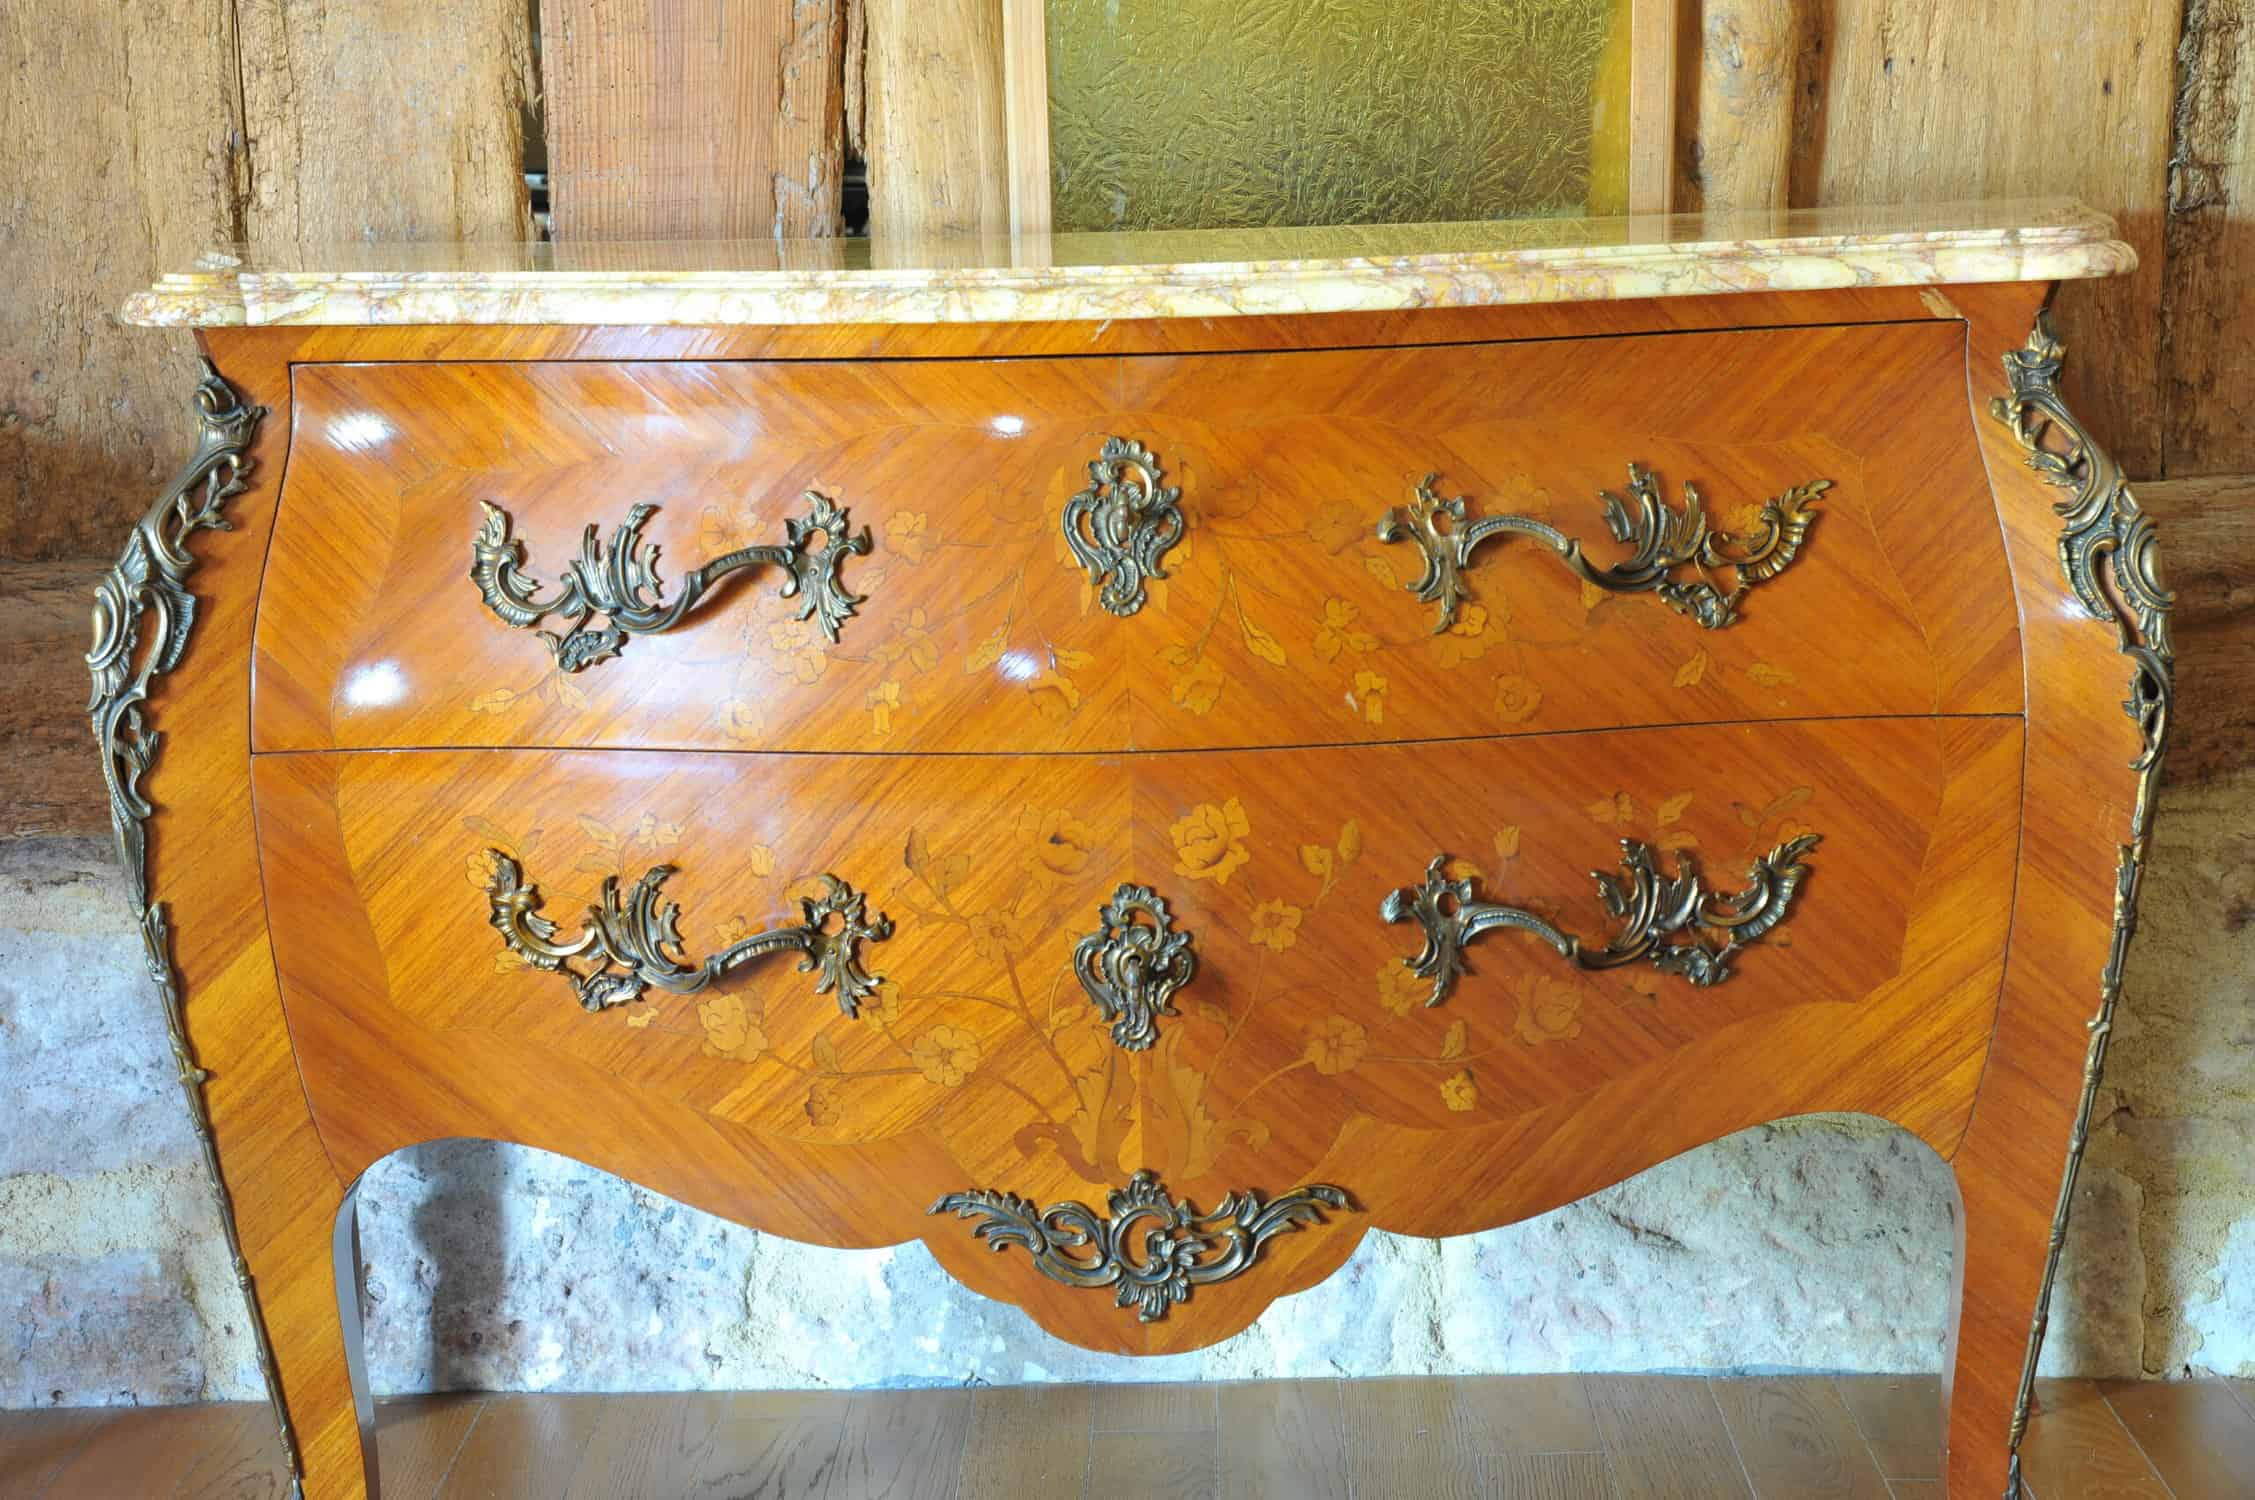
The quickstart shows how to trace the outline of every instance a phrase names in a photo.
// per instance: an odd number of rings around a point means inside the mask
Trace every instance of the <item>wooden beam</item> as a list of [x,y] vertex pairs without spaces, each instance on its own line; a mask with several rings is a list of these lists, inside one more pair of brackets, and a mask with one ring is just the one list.
[[1977,5],[1915,0],[1866,0],[1856,5],[1811,7],[1799,93],[1806,110],[1797,124],[1793,205],[1815,206],[2074,196],[2115,217],[2142,260],[2132,276],[2069,284],[2058,296],[2059,322],[2071,356],[2064,383],[2071,406],[2135,477],[2160,472],[2162,240],[2181,0],[2110,0],[2103,5],[2061,6],[2050,0],[1999,0]]
[[1630,64],[1628,110],[1628,184],[1627,211],[1632,214],[1666,214],[1672,210],[1675,166],[1677,0],[1630,0]]
[[2255,354],[2248,335],[2255,322],[2255,107],[2255,0],[2203,0],[2188,9],[2175,114],[2175,144],[2165,236],[2167,259],[2160,305],[2164,354],[2163,469],[2170,476],[2255,471]]
[[1703,0],[1695,118],[1679,123],[1683,134],[1693,141],[1693,162],[1680,208],[1724,210],[1784,207],[1788,202],[1794,110],[1794,86],[1801,41],[1801,0]]
[[2172,713],[2166,776],[2171,783],[2201,782],[2255,766],[2255,475],[2144,482],[2136,486],[2137,497],[2159,528],[2165,579],[2179,596],[2171,627],[2178,656],[2178,690]]
[[866,104],[871,231],[878,257],[918,236],[937,234],[999,235],[1009,231],[1009,166],[1004,119],[1004,61],[1001,0],[864,0],[867,18]]
[[1052,216],[1046,16],[1047,0],[1003,0],[1005,135],[1009,175],[1009,212],[1011,232],[1024,241],[1050,233]]
[[781,239],[831,236],[842,232],[846,18],[841,4],[798,0],[544,0],[540,8],[553,237],[558,240]]
[[0,718],[0,839],[52,835],[91,836],[109,833],[109,814],[101,767],[86,712],[89,678],[84,656],[90,645],[90,607],[95,583],[110,564],[103,558],[83,558],[52,562],[0,562],[0,700],[8,709]]

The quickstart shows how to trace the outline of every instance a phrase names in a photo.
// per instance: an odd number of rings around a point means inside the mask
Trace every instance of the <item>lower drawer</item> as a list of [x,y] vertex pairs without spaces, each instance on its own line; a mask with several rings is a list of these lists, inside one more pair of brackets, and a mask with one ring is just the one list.
[[[1095,1202],[1143,1169],[1199,1200],[1320,1180],[1343,1187],[1365,1222],[1422,1233],[1458,1232],[1522,1216],[1751,1120],[1817,1107],[1862,1108],[1941,1130],[1978,1069],[2001,971],[2019,793],[2020,721],[1988,718],[1782,723],[1322,750],[1093,757],[849,757],[522,751],[292,754],[258,757],[254,780],[270,920],[296,1054],[328,1146],[348,1173],[403,1143],[448,1134],[498,1135],[560,1150],[768,1229],[846,1244],[969,1234],[923,1214],[938,1193],[976,1187]],[[861,940],[806,971],[787,945],[831,876],[863,896]],[[1516,910],[1465,944],[1453,985],[1412,971],[1427,938],[1416,893],[1437,856],[1453,886],[1430,911],[1441,947],[1484,902]],[[764,932],[778,948],[705,981],[701,960]],[[1675,930],[1681,874],[1703,878],[1707,925]],[[998,1296],[1039,1281],[1010,1257],[980,1257]],[[1731,937],[1732,896],[1768,882],[1772,906]],[[1608,915],[1590,871],[1610,872],[1629,911]],[[1659,879],[1640,886],[1621,840],[1640,840]],[[614,953],[550,957],[592,928]],[[634,966],[694,993],[635,990]],[[1123,883],[1146,888],[1165,908],[1118,901]],[[1542,936],[1542,924],[1582,940],[1573,957]]]

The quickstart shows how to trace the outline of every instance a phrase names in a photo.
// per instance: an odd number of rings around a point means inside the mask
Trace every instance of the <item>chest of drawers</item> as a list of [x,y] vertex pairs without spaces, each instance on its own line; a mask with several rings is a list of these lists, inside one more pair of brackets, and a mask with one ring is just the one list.
[[1367,1229],[1455,1235],[1534,1215],[1734,1129],[1809,1110],[1862,1110],[1902,1124],[1954,1165],[1961,1197],[1947,1461],[1954,1494],[2006,1489],[2133,908],[2170,687],[2165,595],[2130,491],[2059,400],[2049,284],[2128,266],[2108,226],[2077,209],[2022,207],[1672,229],[1650,244],[1611,224],[1078,242],[947,270],[881,272],[845,260],[590,270],[512,250],[293,271],[226,265],[159,283],[128,316],[202,330],[197,453],[130,541],[98,602],[94,710],[126,857],[307,1494],[375,1491],[358,1362],[350,1188],[385,1153],[431,1138],[489,1135],[561,1151],[765,1230],[836,1246],[923,1240],[952,1273],[1080,1345],[1142,1354],[1211,1344],[1340,1266]]

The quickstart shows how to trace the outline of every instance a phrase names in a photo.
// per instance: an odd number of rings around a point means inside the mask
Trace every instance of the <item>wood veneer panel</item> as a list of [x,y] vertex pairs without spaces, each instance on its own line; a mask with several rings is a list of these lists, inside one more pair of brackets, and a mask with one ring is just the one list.
[[[254,733],[261,749],[553,744],[811,750],[1109,750],[1348,742],[1830,714],[2014,711],[2019,707],[2016,636],[1957,391],[1962,335],[1950,327],[1909,325],[1401,351],[1022,363],[381,365],[300,369],[297,451],[261,610]],[[1749,532],[1760,501],[1818,477],[1834,481],[1801,557],[1749,597],[1731,628],[1707,632],[1652,597],[1614,597],[1580,583],[1536,543],[1490,542],[1468,575],[1473,598],[1447,634],[1407,587],[1425,567],[1415,545],[1379,543],[1375,523],[1430,473],[1480,513],[1539,515],[1611,558],[1597,495],[1622,487],[1631,462],[1656,470],[1672,505],[1694,484],[1721,525]],[[494,619],[465,575],[482,502],[503,507],[537,577],[555,579],[591,523],[609,531],[635,502],[658,506],[645,534],[676,572],[745,544],[778,542],[810,489],[835,498],[875,535],[870,555],[845,561],[843,584],[868,600],[830,644],[775,589],[775,570],[731,580],[682,625],[579,673],[559,674],[539,638]],[[1106,435],[1146,442],[1182,494],[1189,529],[1143,609],[1124,619],[1096,607],[1058,525]]]

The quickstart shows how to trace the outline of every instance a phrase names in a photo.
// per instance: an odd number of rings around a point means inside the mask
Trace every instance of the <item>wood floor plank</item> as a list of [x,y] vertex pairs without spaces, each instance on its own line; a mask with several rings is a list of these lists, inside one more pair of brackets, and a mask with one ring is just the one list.
[[1431,1500],[1479,1500],[1482,1455],[1475,1449],[1471,1427],[1450,1383],[1424,1379],[1376,1379],[1345,1382],[1341,1389],[1350,1490],[1357,1496],[1416,1495]]
[[2101,1392],[2176,1500],[2205,1500],[2242,1495],[2255,1488],[2255,1420],[2222,1380],[2184,1381],[2103,1382]]
[[845,1392],[783,1391],[733,1394],[717,1398],[721,1403],[708,1456],[678,1495],[681,1500],[799,1500],[826,1493],[837,1471],[853,1397]]
[[489,1398],[476,1417],[433,1500],[516,1500],[522,1496],[550,1496],[566,1494],[606,1402],[614,1398],[583,1395],[496,1395]]
[[388,1500],[430,1500],[446,1477],[487,1398],[477,1393],[451,1393],[378,1402],[377,1415],[381,1481]]
[[123,1410],[51,1474],[43,1495],[58,1500],[75,1500],[79,1497],[168,1496],[211,1446],[231,1446],[254,1408],[245,1403],[219,1406],[187,1406]]
[[1217,1434],[1210,1429],[1099,1432],[1092,1436],[1086,1482],[1080,1492],[1086,1500],[1214,1500],[1219,1495]]
[[1450,1381],[1473,1448],[1481,1456],[1582,1453],[1599,1451],[1602,1444],[1583,1378],[1577,1375],[1457,1377]]
[[1891,1493],[1894,1500],[1947,1500],[1943,1484],[1938,1480],[1891,1480]]
[[1094,1387],[1093,1426],[1095,1432],[1212,1430],[1217,1420],[1216,1385],[1211,1382],[1117,1384]]
[[2037,1382],[2037,1407],[2021,1449],[2024,1485],[2036,1500],[2168,1500],[2169,1492],[2094,1382],[2085,1380],[2046,1380]]
[[961,1389],[855,1392],[848,1407],[836,1462],[823,1500],[954,1500],[959,1491],[964,1448],[970,1424],[971,1394]]
[[1718,1407],[1704,1381],[1657,1376],[1589,1376],[1586,1382],[1609,1463],[1615,1494],[1622,1500],[1722,1500],[1728,1496],[1750,1497],[1751,1492]]
[[1755,1493],[1764,1500],[1889,1500],[1888,1487],[1849,1411],[1830,1378],[1715,1379],[1709,1385]]
[[271,1411],[253,1404],[205,1409],[213,1413],[210,1436],[169,1493],[172,1500],[279,1500],[289,1492],[287,1468]]
[[1086,1386],[1039,1385],[1009,1388],[993,1387],[973,1391],[969,1432],[965,1442],[961,1491],[966,1500],[1026,1500],[1030,1495],[1078,1495],[1088,1466],[1092,1415],[1091,1394]]
[[728,1398],[700,1393],[623,1394],[606,1397],[565,1500],[674,1500],[688,1493],[699,1475],[711,1467],[715,1457],[716,1431]]
[[1604,1454],[1595,1452],[1496,1455],[1486,1459],[1485,1486],[1489,1500],[1608,1500],[1613,1494]]
[[1228,1439],[1219,1444],[1221,1491],[1232,1500],[1349,1500],[1341,1381],[1327,1380],[1233,1382],[1217,1387],[1217,1427]]
[[49,1488],[55,1474],[72,1461],[79,1451],[118,1416],[117,1408],[66,1408],[0,1412],[0,1500],[38,1500]]
[[1942,1433],[1939,1378],[1874,1375],[1836,1377],[1835,1385],[1860,1430],[1883,1476],[1890,1480],[1939,1480]]

